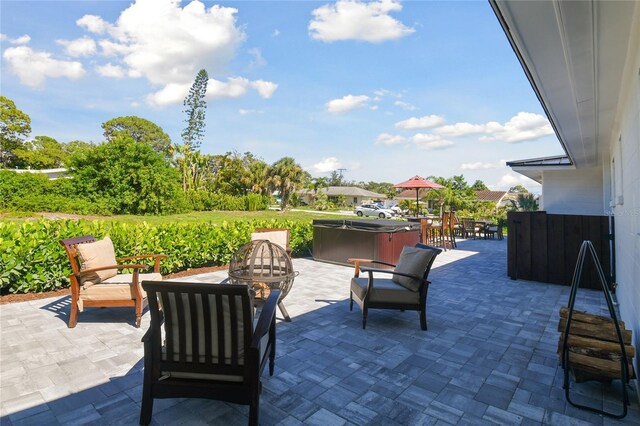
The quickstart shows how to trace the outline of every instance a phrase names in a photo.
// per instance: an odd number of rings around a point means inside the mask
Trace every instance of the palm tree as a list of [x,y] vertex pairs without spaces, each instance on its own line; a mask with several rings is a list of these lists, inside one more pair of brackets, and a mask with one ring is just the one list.
[[289,157],[283,157],[272,165],[270,172],[270,183],[275,190],[279,191],[281,199],[280,207],[283,212],[286,208],[292,193],[296,190],[302,187],[305,174],[302,168],[297,164],[293,158]]
[[511,210],[520,211],[538,211],[539,207],[538,199],[532,194],[528,193],[519,193],[517,198],[517,202],[513,200],[508,200],[511,204]]

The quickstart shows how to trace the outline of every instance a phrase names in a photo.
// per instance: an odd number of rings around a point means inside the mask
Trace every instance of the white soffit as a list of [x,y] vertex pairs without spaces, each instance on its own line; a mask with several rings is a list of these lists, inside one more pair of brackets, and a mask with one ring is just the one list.
[[622,82],[622,76],[629,44],[638,42],[629,39],[632,20],[638,1],[515,1],[489,0],[520,60],[568,155],[577,167],[591,167],[600,164],[602,153],[608,151],[615,111]]

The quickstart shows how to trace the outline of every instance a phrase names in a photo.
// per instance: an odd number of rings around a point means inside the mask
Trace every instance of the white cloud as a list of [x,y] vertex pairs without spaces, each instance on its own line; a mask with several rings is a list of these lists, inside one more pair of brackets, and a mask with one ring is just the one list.
[[180,2],[169,0],[156,1],[148,0],[138,0],[122,12],[114,25],[104,22],[101,18],[90,15],[78,21],[80,25],[93,32],[105,31],[109,34],[111,43],[108,53],[118,54],[127,67],[139,72],[153,84],[161,85],[187,83],[192,82],[199,69],[205,68],[209,73],[222,71],[235,54],[237,47],[245,40],[245,35],[240,28],[236,27],[236,17],[237,9],[215,5],[207,9],[200,1],[193,1],[181,9]]
[[516,116],[512,117],[509,121],[499,128],[494,129],[488,137],[480,139],[489,141],[496,140],[501,140],[510,143],[514,143],[527,141],[531,141],[553,134],[553,129],[546,117],[538,114],[523,112],[519,112]]
[[8,38],[5,34],[1,33],[0,34],[0,41],[4,41],[9,39]]
[[241,77],[232,77],[227,79],[227,82],[223,82],[215,79],[209,79],[208,82],[206,95],[207,99],[232,98],[237,98],[243,96],[247,93],[250,83],[248,79]]
[[474,124],[463,122],[439,127],[433,130],[433,133],[445,136],[454,137],[466,136],[476,134],[482,134],[481,141],[503,141],[509,143],[514,143],[526,141],[532,141],[553,134],[553,130],[547,119],[543,116],[538,114],[523,112],[519,112],[516,116],[512,117],[509,121],[503,124],[493,121],[482,124]]
[[[246,95],[249,88],[255,89],[262,98],[269,98],[276,89],[277,85],[273,83],[260,80],[252,81],[242,77],[231,77],[225,82],[214,79],[208,79],[207,86],[206,98],[210,100],[225,98],[237,98]],[[192,83],[177,84],[179,83],[167,84],[160,90],[147,96],[147,101],[151,104],[159,106],[181,103],[187,95]]]
[[502,160],[496,163],[485,163],[481,162],[465,163],[461,164],[460,169],[463,170],[485,170],[499,168],[505,165],[505,162]]
[[30,36],[25,34],[26,35],[23,35],[14,39],[9,39],[9,42],[14,45],[25,45],[29,43],[31,39],[31,37]]
[[454,142],[444,139],[439,136],[430,134],[425,134],[419,133],[413,136],[411,140],[419,149],[430,150],[445,149],[454,145]]
[[124,69],[118,65],[114,65],[110,63],[106,63],[108,64],[101,66],[97,66],[96,69],[99,75],[106,77],[115,78],[123,78],[126,74]]
[[465,136],[473,134],[479,134],[488,132],[488,127],[495,128],[496,125],[499,126],[499,123],[495,122],[490,122],[486,124],[474,124],[463,122],[451,125],[447,125],[436,128],[433,132],[437,134],[453,137]]
[[382,88],[383,89],[378,89],[373,92],[375,95],[381,98],[387,96],[393,97],[399,99],[403,97],[402,93],[394,92],[394,91]]
[[399,107],[403,109],[408,111],[412,111],[417,109],[415,106],[410,104],[406,102],[400,101],[399,100],[394,102],[394,105]]
[[98,42],[101,48],[103,56],[112,57],[120,55],[125,55],[128,51],[127,46],[119,44],[109,40],[103,39]]
[[257,114],[261,114],[265,112],[261,110],[249,109],[239,109],[239,114],[245,116],[243,115]]
[[361,108],[365,107],[369,97],[365,95],[347,95],[342,98],[329,101],[326,105],[327,111],[333,113],[339,113],[349,111],[354,109]]
[[153,105],[162,106],[172,104],[177,104],[182,102],[188,92],[190,86],[187,82],[186,84],[167,84],[160,90],[147,96],[147,102]]
[[3,55],[9,66],[10,70],[18,76],[22,84],[32,87],[39,87],[45,82],[46,78],[62,78],[77,79],[82,77],[86,73],[80,62],[59,60],[52,58],[50,53],[42,51],[36,51],[26,46],[20,46],[6,49]]
[[421,129],[425,129],[435,127],[443,124],[445,120],[444,117],[436,115],[427,115],[429,116],[417,117],[412,117],[406,120],[400,121],[395,124],[396,128],[407,130]]
[[412,34],[415,30],[406,26],[399,21],[388,15],[392,12],[397,12],[403,10],[400,2],[392,0],[383,0],[366,3],[355,0],[339,0],[334,4],[328,4],[312,11],[314,17],[308,27],[310,36],[314,39],[326,42],[331,42],[343,40],[358,40],[372,42],[380,42],[397,39]]
[[250,68],[265,66],[267,62],[263,56],[261,50],[258,48],[252,48],[248,50],[248,52],[253,58],[249,65]]
[[381,144],[389,146],[401,144],[406,142],[408,140],[404,137],[399,135],[392,135],[387,133],[383,133],[379,135],[378,136],[376,140],[376,144]]
[[341,164],[336,157],[329,157],[323,159],[319,162],[313,165],[312,168],[315,172],[320,173],[324,173],[332,171],[341,168]]
[[255,89],[262,98],[269,99],[273,94],[277,90],[278,84],[272,82],[261,80],[256,80],[251,83],[251,87]]
[[490,188],[494,190],[507,190],[512,187],[519,184],[524,186],[526,188],[531,192],[536,193],[540,193],[541,188],[540,184],[527,177],[523,175],[517,174],[513,172],[509,172],[502,176],[498,182],[494,185],[489,185]]
[[272,37],[276,37],[280,35],[281,32],[277,29],[275,29],[272,33]]
[[92,33],[99,34],[103,34],[114,27],[110,24],[104,20],[99,16],[93,15],[85,15],[76,21],[76,24]]
[[[228,64],[246,38],[244,31],[236,22],[237,9],[215,5],[207,8],[200,0],[193,0],[181,8],[181,2],[174,0],[137,0],[123,11],[115,22],[111,23],[96,15],[86,15],[76,21],[77,25],[92,33],[105,35],[98,43],[104,56],[112,58],[110,65],[122,68],[124,75],[131,77],[143,77],[160,88],[146,98],[149,102],[159,105],[181,102],[193,81],[194,77],[200,69],[206,69],[211,76],[228,72]],[[250,81],[242,77],[232,77],[224,81],[210,79],[207,94],[209,99],[238,97],[247,94],[249,89],[254,89],[262,98],[269,99],[278,87],[276,83],[260,80]],[[248,51],[254,58],[250,66],[254,67],[266,64],[259,49],[253,48]],[[115,68],[104,68],[111,71],[115,73]]]
[[65,51],[69,56],[76,57],[84,57],[92,55],[96,52],[97,48],[94,40],[88,37],[77,38],[79,39],[69,40],[56,40],[57,43],[65,47]]

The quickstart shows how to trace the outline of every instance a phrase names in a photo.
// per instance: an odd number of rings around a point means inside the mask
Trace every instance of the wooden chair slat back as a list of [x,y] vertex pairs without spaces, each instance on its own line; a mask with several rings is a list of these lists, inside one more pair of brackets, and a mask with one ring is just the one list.
[[68,257],[71,267],[73,274],[80,272],[80,263],[78,258],[77,247],[80,244],[95,242],[96,240],[94,236],[90,235],[84,236],[65,239],[60,240],[59,243],[64,247]]

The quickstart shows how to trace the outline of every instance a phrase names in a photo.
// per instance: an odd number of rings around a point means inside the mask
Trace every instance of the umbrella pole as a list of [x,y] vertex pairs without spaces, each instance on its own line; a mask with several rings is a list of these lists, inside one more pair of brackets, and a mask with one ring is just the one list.
[[420,189],[416,188],[416,217],[420,216],[419,215],[419,190]]

